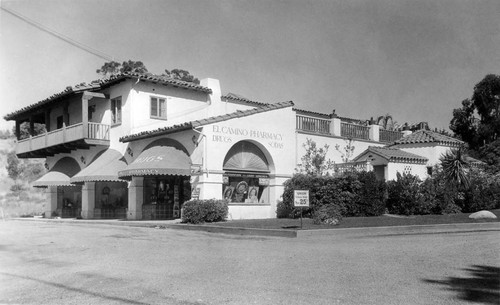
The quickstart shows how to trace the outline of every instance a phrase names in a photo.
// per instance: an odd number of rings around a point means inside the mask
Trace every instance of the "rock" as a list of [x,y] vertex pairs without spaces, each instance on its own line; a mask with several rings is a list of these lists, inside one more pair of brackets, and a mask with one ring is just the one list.
[[470,215],[469,214],[469,218],[474,219],[496,219],[497,217],[496,215],[489,211],[483,210],[474,213]]

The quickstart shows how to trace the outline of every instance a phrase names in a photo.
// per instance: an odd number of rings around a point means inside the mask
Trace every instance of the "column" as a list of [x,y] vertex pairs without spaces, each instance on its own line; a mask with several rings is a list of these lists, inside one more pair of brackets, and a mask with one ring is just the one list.
[[341,119],[336,117],[335,117],[331,119],[330,128],[330,134],[336,136],[341,136]]
[[95,182],[85,182],[82,188],[82,218],[86,219],[90,219],[94,218],[95,200]]
[[132,220],[138,220],[142,219],[142,207],[143,201],[144,177],[132,177],[132,181],[130,183],[128,190],[128,204],[127,219]]
[[52,217],[52,213],[56,211],[57,209],[57,186],[48,186],[46,189],[45,193],[46,197],[45,211],[45,218],[50,218]]
[[376,124],[374,124],[369,126],[369,139],[372,141],[379,142],[380,136],[380,126]]

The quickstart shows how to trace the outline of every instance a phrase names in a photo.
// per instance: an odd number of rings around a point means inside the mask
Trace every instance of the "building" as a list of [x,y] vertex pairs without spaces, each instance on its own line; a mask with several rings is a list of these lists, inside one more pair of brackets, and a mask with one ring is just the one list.
[[[455,147],[459,141],[451,138],[442,138],[433,133],[424,133],[429,137],[437,137],[434,142],[426,142],[409,131],[400,132],[386,130],[372,122],[340,117],[334,113],[328,114],[313,112],[294,108],[293,102],[264,103],[253,101],[232,93],[222,94],[218,79],[203,79],[200,85],[148,74],[127,73],[87,84],[83,83],[5,116],[6,120],[15,120],[18,140],[16,151],[19,158],[45,158],[48,172],[33,185],[47,189],[46,214],[65,217],[151,219],[166,219],[179,218],[183,202],[192,199],[225,198],[229,200],[229,218],[234,219],[275,217],[276,206],[283,192],[283,183],[291,177],[305,152],[303,145],[307,139],[313,139],[319,146],[330,145],[327,157],[335,162],[339,171],[354,167],[374,170],[381,179],[392,179],[397,171],[414,173],[424,178],[443,147]],[[20,124],[29,124],[32,134],[36,123],[45,125],[46,133],[20,139]],[[341,150],[349,146],[355,162],[344,162]]]

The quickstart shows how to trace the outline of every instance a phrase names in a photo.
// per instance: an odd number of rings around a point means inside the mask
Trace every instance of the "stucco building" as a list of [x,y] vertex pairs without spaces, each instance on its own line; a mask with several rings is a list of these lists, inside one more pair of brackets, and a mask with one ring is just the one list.
[[[381,179],[394,179],[396,171],[413,173],[425,178],[444,150],[460,145],[460,141],[431,132],[419,133],[389,131],[367,121],[340,117],[334,113],[319,113],[294,108],[293,102],[264,103],[253,101],[231,93],[223,94],[218,79],[203,79],[199,85],[153,75],[130,73],[75,86],[10,114],[4,118],[15,121],[18,140],[16,151],[19,158],[45,158],[48,172],[33,185],[46,188],[47,195],[46,214],[67,217],[149,219],[166,219],[179,218],[183,202],[192,199],[225,198],[229,200],[229,218],[271,218],[276,216],[276,206],[283,192],[283,183],[291,177],[305,152],[303,145],[307,139],[313,139],[319,146],[330,145],[327,158],[335,162],[339,171],[353,167],[374,170]],[[45,124],[47,132],[20,140],[20,124],[29,124],[32,132],[36,123]],[[345,163],[337,147],[351,146],[354,162]]]

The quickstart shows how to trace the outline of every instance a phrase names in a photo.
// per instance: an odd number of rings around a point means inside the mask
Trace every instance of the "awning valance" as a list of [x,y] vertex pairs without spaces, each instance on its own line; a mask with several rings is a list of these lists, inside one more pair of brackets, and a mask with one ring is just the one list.
[[64,157],[57,162],[46,174],[34,182],[32,186],[37,187],[60,186],[73,186],[70,181],[70,178],[77,174],[81,169],[76,160],[72,158],[68,157]]
[[145,149],[132,163],[127,166],[125,170],[119,172],[118,175],[121,178],[135,176],[146,176],[169,175],[189,176],[191,172],[191,161],[189,156],[183,151],[177,148],[170,146],[152,146],[152,147]]
[[118,172],[123,170],[126,168],[127,164],[125,159],[120,152],[113,149],[108,149],[98,154],[90,164],[70,179],[71,183],[77,183],[101,181],[124,181],[118,178]]

